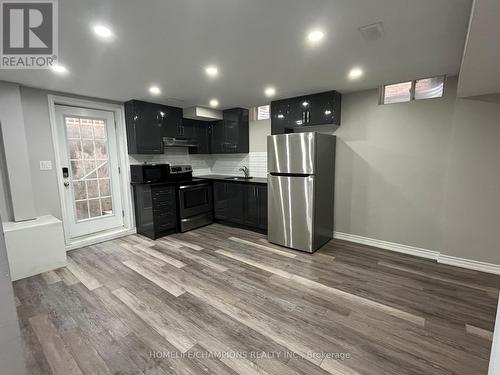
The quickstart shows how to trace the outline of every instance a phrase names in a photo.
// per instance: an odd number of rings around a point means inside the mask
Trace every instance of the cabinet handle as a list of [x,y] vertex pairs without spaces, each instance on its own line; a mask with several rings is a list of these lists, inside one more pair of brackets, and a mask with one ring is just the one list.
[[306,122],[309,123],[310,121],[310,112],[308,109],[307,113]]

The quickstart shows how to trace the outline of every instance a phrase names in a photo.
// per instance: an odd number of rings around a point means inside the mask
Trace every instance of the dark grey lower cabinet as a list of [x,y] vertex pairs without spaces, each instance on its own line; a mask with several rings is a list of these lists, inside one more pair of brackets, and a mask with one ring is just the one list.
[[214,182],[214,216],[216,220],[261,230],[267,230],[267,186],[263,185],[245,183],[225,182]]
[[258,185],[257,188],[258,201],[257,199],[258,207],[259,221],[258,228],[267,231],[268,225],[268,194],[267,185]]
[[135,205],[137,233],[141,234],[149,238],[154,239],[176,232],[177,228],[177,217],[175,186],[153,186],[145,184],[134,185],[134,201]]

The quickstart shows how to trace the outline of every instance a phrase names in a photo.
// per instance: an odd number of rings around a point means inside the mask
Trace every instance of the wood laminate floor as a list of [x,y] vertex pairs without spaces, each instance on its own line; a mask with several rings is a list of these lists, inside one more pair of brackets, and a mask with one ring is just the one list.
[[313,255],[288,250],[268,243],[263,235],[215,224],[184,234],[177,234],[155,241],[138,236],[132,236],[69,252],[68,267],[15,282],[16,303],[24,341],[25,357],[31,374],[328,374],[486,374],[487,370],[499,288],[499,277],[450,266],[334,239]]

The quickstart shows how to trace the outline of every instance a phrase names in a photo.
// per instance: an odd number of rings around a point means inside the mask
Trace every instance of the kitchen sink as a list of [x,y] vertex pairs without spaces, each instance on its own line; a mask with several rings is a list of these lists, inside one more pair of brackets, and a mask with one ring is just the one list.
[[229,180],[233,180],[237,181],[239,180],[244,181],[252,179],[254,177],[228,177],[224,179]]

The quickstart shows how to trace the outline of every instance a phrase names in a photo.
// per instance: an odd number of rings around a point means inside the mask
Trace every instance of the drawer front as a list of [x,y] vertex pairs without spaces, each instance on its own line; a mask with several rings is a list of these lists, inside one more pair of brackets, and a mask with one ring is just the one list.
[[176,210],[176,205],[175,201],[153,201],[152,205],[154,213],[160,213],[172,211],[175,212]]
[[152,189],[152,194],[153,200],[157,200],[159,201],[175,199],[175,189],[172,185],[168,187],[156,187]]
[[160,187],[156,187],[152,189],[152,200],[154,224],[156,232],[162,232],[176,228],[177,224],[176,199],[175,190],[175,186],[164,186]]
[[159,214],[155,213],[154,218],[154,224],[157,232],[158,231],[163,231],[163,230],[175,228],[177,223],[177,219],[176,215],[174,210],[174,212],[170,212]]

